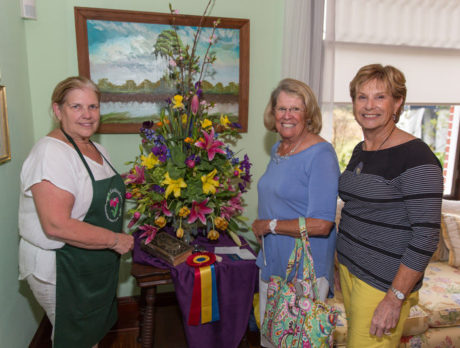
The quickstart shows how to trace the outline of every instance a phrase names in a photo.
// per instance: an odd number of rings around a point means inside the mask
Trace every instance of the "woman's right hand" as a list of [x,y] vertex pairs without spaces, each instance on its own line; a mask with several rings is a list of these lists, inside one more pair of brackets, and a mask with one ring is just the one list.
[[270,232],[269,225],[270,220],[264,220],[258,219],[253,222],[252,226],[252,230],[259,243],[260,243],[261,238],[266,234]]
[[134,246],[134,238],[132,235],[123,233],[113,233],[116,235],[115,238],[118,238],[111,248],[113,250],[122,255],[132,250]]

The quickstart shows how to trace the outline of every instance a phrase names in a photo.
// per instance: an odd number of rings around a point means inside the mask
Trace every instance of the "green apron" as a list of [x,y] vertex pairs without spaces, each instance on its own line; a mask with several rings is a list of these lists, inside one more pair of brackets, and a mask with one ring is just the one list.
[[[54,348],[89,348],[96,344],[102,339],[115,323],[117,319],[117,306],[116,293],[118,282],[120,255],[111,249],[95,250],[89,250],[65,244],[61,249],[56,250],[56,313],[54,337]],[[125,190],[125,186],[121,177],[106,159],[116,174],[112,177],[96,181],[86,161],[72,138],[63,132],[75,148],[84,164],[92,181],[93,195],[90,207],[83,221],[90,224],[108,229],[114,232],[122,232],[123,208]]]

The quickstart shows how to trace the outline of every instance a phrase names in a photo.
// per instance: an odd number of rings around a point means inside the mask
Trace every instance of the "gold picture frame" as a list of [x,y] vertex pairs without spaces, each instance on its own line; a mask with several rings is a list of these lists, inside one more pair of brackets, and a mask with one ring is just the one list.
[[7,112],[6,91],[6,87],[1,85],[0,86],[0,164],[11,159],[11,155],[9,133]]

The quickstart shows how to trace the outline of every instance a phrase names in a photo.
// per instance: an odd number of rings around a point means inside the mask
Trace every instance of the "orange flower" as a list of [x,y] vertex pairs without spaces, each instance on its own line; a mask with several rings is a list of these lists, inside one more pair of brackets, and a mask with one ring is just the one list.
[[176,231],[176,237],[180,239],[183,237],[184,233],[184,229],[181,227],[179,227]]
[[193,143],[194,141],[192,138],[188,137],[184,139],[184,142],[189,143]]
[[220,217],[216,217],[214,221],[216,227],[223,231],[225,231],[227,229],[228,225],[228,223],[224,218]]
[[219,237],[219,233],[215,230],[213,229],[209,231],[207,235],[207,238],[211,240],[217,240]]
[[155,224],[161,228],[165,226],[166,225],[166,221],[165,217],[161,216],[155,219]]

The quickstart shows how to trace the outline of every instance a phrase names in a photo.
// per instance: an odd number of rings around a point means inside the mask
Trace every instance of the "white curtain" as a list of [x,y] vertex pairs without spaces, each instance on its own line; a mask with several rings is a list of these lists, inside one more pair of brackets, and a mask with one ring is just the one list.
[[[316,95],[322,110],[323,119],[322,136],[330,141],[332,137],[332,118],[334,71],[334,48],[329,43],[334,42],[333,37],[323,42],[324,21],[326,6],[325,0],[285,0],[284,28],[283,41],[282,77],[291,77],[307,83]],[[327,15],[327,26],[333,25],[334,11],[331,11],[331,15]],[[334,0],[327,0],[328,3],[334,4]],[[329,35],[334,35],[334,31],[330,31]]]
[[321,92],[323,49],[322,40],[323,32],[324,0],[285,0],[284,30],[283,43],[282,73],[283,77],[289,77],[297,79],[306,83],[310,86],[319,100],[321,100]]

